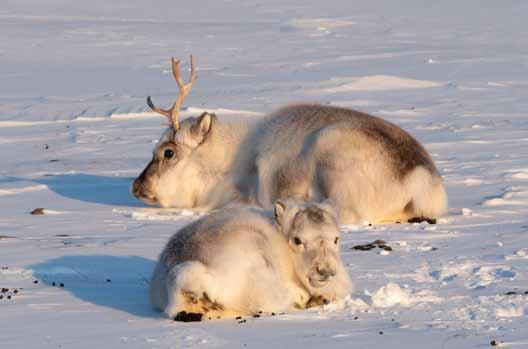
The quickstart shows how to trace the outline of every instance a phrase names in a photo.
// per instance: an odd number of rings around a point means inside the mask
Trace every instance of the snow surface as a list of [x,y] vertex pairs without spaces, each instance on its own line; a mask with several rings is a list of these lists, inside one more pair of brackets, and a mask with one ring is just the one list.
[[[387,0],[297,1],[141,1],[3,0],[0,17],[0,286],[10,289],[0,301],[0,348],[157,348],[208,347],[293,348],[486,348],[494,338],[504,347],[528,348],[528,198],[528,1],[393,1]],[[194,115],[205,109],[216,112],[221,117],[256,118],[288,102],[313,101],[356,108],[384,117],[402,126],[425,144],[443,173],[450,199],[450,213],[436,224],[343,225],[342,256],[358,291],[343,301],[317,309],[276,316],[249,318],[244,324],[230,319],[198,323],[174,323],[151,310],[146,295],[149,277],[160,249],[174,231],[204,213],[146,207],[129,194],[130,183],[148,161],[153,144],[160,134],[164,120],[146,109],[145,97],[151,94],[160,105],[170,104],[176,89],[169,70],[170,55],[185,59],[191,51],[196,55],[199,75],[183,115]],[[378,239],[386,240],[393,251],[356,251],[351,247]],[[37,207],[45,208],[43,216],[28,214]]]

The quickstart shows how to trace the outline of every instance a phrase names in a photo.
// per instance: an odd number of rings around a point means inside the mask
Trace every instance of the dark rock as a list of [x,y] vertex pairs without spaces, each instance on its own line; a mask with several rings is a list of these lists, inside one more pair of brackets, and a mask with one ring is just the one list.
[[353,249],[363,251],[367,251],[372,249],[376,247],[375,246],[370,244],[365,244],[367,245],[358,245],[353,247]]
[[239,320],[243,318],[240,316],[238,316],[234,319]]
[[379,239],[371,243],[373,245],[384,245],[387,243],[383,240]]
[[436,224],[436,219],[429,218],[425,217],[415,217],[408,220],[408,223],[419,223],[426,222],[429,224]]
[[61,284],[58,286],[63,287],[65,286],[64,283],[59,283]]
[[499,344],[497,340],[491,340],[490,343],[491,346],[498,346]]
[[258,314],[253,314],[254,319],[255,318],[259,318],[261,316]]
[[43,215],[44,213],[44,208],[36,208],[29,213],[32,215]]
[[240,323],[238,324],[245,323],[248,321],[244,319],[237,322]]
[[202,321],[203,314],[199,313],[196,313],[181,311],[174,317],[174,321],[187,322],[197,322]]

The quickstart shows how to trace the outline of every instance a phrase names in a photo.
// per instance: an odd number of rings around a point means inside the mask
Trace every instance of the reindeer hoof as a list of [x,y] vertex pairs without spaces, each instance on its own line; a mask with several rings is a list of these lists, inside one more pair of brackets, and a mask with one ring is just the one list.
[[198,322],[202,320],[203,314],[199,313],[195,313],[183,311],[181,311],[174,317],[174,321],[187,322]]
[[415,217],[408,220],[408,223],[419,223],[426,222],[429,224],[436,224],[437,220],[433,218],[421,217]]

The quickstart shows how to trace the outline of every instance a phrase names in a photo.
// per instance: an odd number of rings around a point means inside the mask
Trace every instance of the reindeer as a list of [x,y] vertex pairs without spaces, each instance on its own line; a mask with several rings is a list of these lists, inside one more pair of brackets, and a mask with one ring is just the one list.
[[154,148],[152,159],[133,184],[133,195],[149,204],[158,204],[164,207],[189,208],[208,210],[222,207],[234,202],[252,203],[268,209],[279,198],[294,198],[300,200],[321,202],[329,198],[336,204],[340,222],[355,223],[367,221],[372,223],[432,220],[446,212],[447,198],[442,179],[431,157],[420,143],[399,127],[383,119],[357,111],[328,105],[306,104],[287,106],[259,120],[250,121],[221,120],[214,114],[205,112],[198,116],[179,121],[179,110],[196,79],[195,62],[191,55],[191,76],[188,83],[184,83],[181,77],[178,61],[172,59],[172,71],[180,91],[172,107],[167,110],[156,107],[148,96],[147,103],[151,109],[167,117],[170,124]]
[[326,203],[301,203],[290,200],[285,200],[274,203],[274,219],[261,209],[235,208],[217,211],[186,226],[171,237],[160,256],[152,277],[150,289],[150,299],[153,306],[175,320],[187,321],[256,314],[262,312],[270,313],[303,309],[339,300],[352,292],[352,284],[340,258],[339,251],[340,234],[335,211]]

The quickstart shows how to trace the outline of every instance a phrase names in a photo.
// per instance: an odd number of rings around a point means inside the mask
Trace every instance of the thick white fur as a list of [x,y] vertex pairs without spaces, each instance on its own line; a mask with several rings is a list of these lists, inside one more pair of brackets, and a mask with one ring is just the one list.
[[[209,215],[177,232],[168,243],[161,255],[152,277],[150,292],[151,302],[155,308],[165,312],[168,317],[173,318],[181,311],[204,314],[205,319],[210,318],[254,314],[258,312],[279,312],[305,308],[344,297],[352,291],[350,279],[339,257],[339,245],[335,239],[340,236],[333,212],[324,204],[301,204],[290,201],[278,202],[275,212],[276,222],[259,209],[229,209]],[[322,275],[318,270],[332,270],[335,274],[319,284],[318,278]],[[302,244],[298,245],[293,242],[294,238],[302,239]]]
[[[243,122],[224,122],[209,114],[184,120],[175,135],[170,129],[163,135],[154,151],[154,159],[159,158],[160,167],[152,175],[136,181],[139,186],[156,198],[151,200],[135,191],[136,196],[149,203],[158,203],[164,207],[198,208],[207,210],[224,206],[232,202],[249,202],[268,208],[278,199],[288,197],[311,201],[323,201],[329,198],[336,203],[340,221],[344,223],[354,223],[365,220],[372,222],[402,221],[415,217],[437,218],[446,211],[447,197],[442,180],[430,157],[420,144],[398,127],[385,121],[353,110],[317,105],[298,105],[284,108],[254,124]],[[162,154],[165,145],[172,143],[182,151],[181,159],[173,164],[165,166]],[[380,127],[396,141],[391,143],[371,130]],[[404,167],[401,163],[407,161],[412,162],[413,157],[421,157],[416,165]],[[413,145],[406,148],[400,144],[400,139]],[[400,164],[393,160],[400,153]]]

